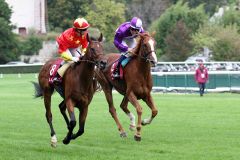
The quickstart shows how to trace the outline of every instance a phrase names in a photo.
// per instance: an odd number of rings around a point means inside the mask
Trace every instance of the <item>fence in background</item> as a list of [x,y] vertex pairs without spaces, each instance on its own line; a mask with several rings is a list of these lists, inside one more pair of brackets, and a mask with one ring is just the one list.
[[[194,76],[195,72],[152,72],[153,80],[153,85],[155,90],[163,90],[167,91],[176,90],[182,91],[191,90],[198,90],[198,87],[195,81]],[[209,80],[207,84],[206,82],[206,87],[208,90],[221,91],[233,91],[239,90],[240,92],[240,71],[209,71]]]
[[[152,72],[153,80],[153,89],[157,91],[162,91],[160,90],[167,91],[175,90],[180,91],[191,91],[198,90],[198,87],[194,79],[194,71],[167,71],[169,72],[163,71],[165,72],[159,71],[161,72]],[[208,90],[221,91],[228,91],[239,90],[240,92],[240,71],[226,70],[222,70],[214,71],[210,70],[209,73],[209,81],[206,86]],[[1,78],[5,77],[2,75],[7,74],[17,74],[17,77],[21,78],[21,74],[28,73],[35,73],[35,78],[39,71],[42,66],[42,64],[26,64],[24,65],[0,65],[0,78]],[[159,63],[160,66],[165,64],[168,65],[172,64],[186,66],[191,66],[189,65],[193,63],[177,62],[168,62],[170,63],[162,62],[164,63]],[[214,63],[209,63],[205,65],[211,66],[211,64],[215,66],[217,66],[215,61]],[[229,62],[225,62],[225,65],[225,66],[229,65]],[[219,62],[218,65],[223,64],[224,64],[223,62]],[[235,62],[235,65],[238,65],[240,62]]]

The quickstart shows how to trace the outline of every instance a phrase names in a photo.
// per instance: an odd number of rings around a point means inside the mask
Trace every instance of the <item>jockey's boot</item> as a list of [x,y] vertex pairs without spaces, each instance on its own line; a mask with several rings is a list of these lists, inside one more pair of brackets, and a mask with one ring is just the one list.
[[115,78],[119,78],[120,76],[118,69],[116,68],[114,72],[113,73],[113,77]]
[[62,83],[62,77],[57,73],[53,79],[53,84],[58,85]]

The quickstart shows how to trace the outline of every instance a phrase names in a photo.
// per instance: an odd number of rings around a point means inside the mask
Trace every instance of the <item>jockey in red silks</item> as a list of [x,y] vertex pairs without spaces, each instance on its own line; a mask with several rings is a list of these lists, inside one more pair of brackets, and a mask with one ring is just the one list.
[[53,78],[53,82],[61,82],[62,77],[67,68],[69,67],[71,63],[79,61],[79,57],[80,58],[85,54],[88,44],[87,37],[88,31],[87,31],[90,26],[90,24],[83,18],[78,18],[74,21],[73,26],[73,27],[66,30],[56,39],[58,48],[58,54],[59,52],[61,58],[66,62],[57,72],[58,73],[54,79]]
[[114,72],[113,73],[113,77],[116,78],[120,77],[119,70],[119,68],[123,60],[130,56],[127,54],[130,53],[131,53],[133,48],[136,46],[136,38],[138,33],[143,33],[144,31],[143,27],[142,26],[142,21],[140,18],[136,17],[134,17],[130,22],[126,22],[120,25],[117,29],[115,33],[114,42],[114,44],[119,51],[120,51],[121,55],[118,62],[117,67],[116,67]]

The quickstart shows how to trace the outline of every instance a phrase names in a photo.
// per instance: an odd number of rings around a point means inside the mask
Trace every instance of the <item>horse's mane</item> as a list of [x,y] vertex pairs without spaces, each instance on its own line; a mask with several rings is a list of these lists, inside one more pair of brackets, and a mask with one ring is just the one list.
[[135,55],[136,53],[136,56],[139,52],[141,46],[141,42],[142,43],[144,38],[146,37],[150,37],[150,34],[147,32],[143,32],[145,33],[139,33],[137,39],[136,37],[137,41],[136,39],[137,43],[136,46],[133,51]]

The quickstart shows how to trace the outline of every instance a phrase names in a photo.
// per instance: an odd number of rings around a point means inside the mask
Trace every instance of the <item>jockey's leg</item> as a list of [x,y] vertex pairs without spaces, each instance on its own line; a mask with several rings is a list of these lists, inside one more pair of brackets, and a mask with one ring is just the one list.
[[118,63],[115,69],[114,73],[114,77],[119,77],[120,75],[120,66],[123,60],[127,58],[126,57],[124,54],[122,54],[119,59],[118,62]]
[[65,63],[62,67],[58,69],[57,74],[58,72],[59,76],[63,77],[63,76],[65,72],[70,66],[73,62],[67,62],[69,63]]

